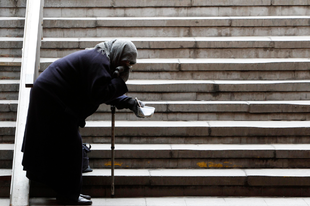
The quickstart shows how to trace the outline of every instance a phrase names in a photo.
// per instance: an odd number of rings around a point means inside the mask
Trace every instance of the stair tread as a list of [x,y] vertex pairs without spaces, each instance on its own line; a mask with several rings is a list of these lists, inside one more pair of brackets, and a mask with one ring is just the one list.
[[20,80],[0,80],[0,84],[19,84]]
[[[171,20],[182,20],[211,19],[235,19],[239,20],[246,19],[309,19],[310,17],[308,16],[232,16],[226,17],[228,16],[218,17],[173,17],[167,16],[169,17],[162,16],[159,16],[155,17],[45,17],[44,20],[61,20],[59,19],[68,20],[132,20],[166,20],[164,19]],[[2,19],[22,19],[24,18],[18,17],[0,17],[0,21]]]
[[[308,206],[310,203],[310,198],[306,197],[219,197],[215,196],[211,197],[207,196],[193,197],[188,196],[176,197],[143,197],[113,198],[109,197],[105,198],[92,198],[93,206],[111,205],[116,206],[132,205],[137,206],[163,206],[161,205],[171,206],[175,205],[182,206],[204,206],[208,205],[217,206],[230,206],[234,205],[243,206],[273,206],[277,205],[296,206]],[[43,206],[48,205],[50,206],[57,205],[55,198],[30,198],[30,206]]]
[[[233,150],[244,150],[248,151],[257,150],[282,150],[293,151],[300,150],[305,151],[310,150],[310,144],[115,144],[115,150],[128,150],[133,151],[138,150],[193,150],[200,151],[204,150],[213,151],[220,150],[218,151]],[[91,150],[94,151],[111,150],[111,144],[91,144]],[[14,144],[0,144],[0,151],[13,150],[14,148]]]
[[[152,176],[167,177],[171,176],[180,177],[180,176],[185,177],[190,177],[194,176],[203,177],[221,177],[219,176],[231,177],[242,176],[240,177],[252,176],[256,176],[287,177],[310,177],[310,169],[221,169],[223,170],[215,169],[210,169],[206,170],[200,169],[115,169],[115,176]],[[88,173],[84,173],[83,176],[87,177],[98,176],[111,176],[111,169],[94,169],[93,172]]]
[[[145,176],[174,177],[172,176],[179,177],[191,177],[195,176],[200,177],[219,177],[223,176],[228,177],[234,177],[238,176],[242,177],[251,176],[259,176],[282,177],[310,177],[310,169],[115,169],[115,176],[122,176],[131,177],[129,176],[136,177]],[[83,173],[83,177],[103,176],[101,177],[107,176],[111,176],[111,169],[93,169],[93,172]],[[11,176],[13,170],[9,169],[0,169],[0,176]]]
[[5,169],[1,168],[0,171],[0,177],[4,177],[11,176],[12,172],[12,169]]
[[[310,127],[310,121],[115,121],[116,127],[173,127],[209,127],[207,126],[214,127],[246,127],[269,128],[306,128]],[[111,121],[86,121],[86,127],[111,127]]]
[[3,127],[16,127],[16,122],[14,121],[0,121],[0,128]]
[[220,84],[271,84],[300,83],[310,83],[310,80],[128,80],[127,84],[142,84],[147,85],[151,84],[152,85],[175,84],[203,84],[201,83],[208,84],[215,84],[213,83]]
[[127,8],[134,7],[160,7],[158,6],[165,7],[186,7],[190,6],[194,7],[199,6],[233,6],[237,5],[246,6],[255,6],[288,5],[309,5],[309,2],[305,0],[293,1],[288,1],[274,0],[271,4],[270,0],[266,1],[251,1],[229,0],[231,1],[220,0],[207,2],[201,1],[191,1],[187,0],[179,1],[164,1],[156,2],[158,1],[153,2],[137,1],[128,1],[131,3],[126,3],[121,0],[116,0],[112,2],[110,1],[102,1],[104,2],[98,1],[93,0],[91,1],[87,1],[87,3],[83,1],[71,1],[58,3],[60,1],[56,1],[57,3],[53,3],[48,1],[45,4],[46,7],[93,7],[95,3],[96,7],[111,7],[113,4],[113,7],[123,7]]
[[[204,150],[213,150],[211,151],[220,150],[276,150],[310,150],[310,144],[115,144],[115,150],[195,150],[199,151]],[[95,151],[96,150],[110,150],[111,144],[91,144],[91,150]]]
[[[179,64],[186,63],[197,63],[204,64],[221,63],[225,64],[225,63],[229,64],[234,63],[267,63],[284,62],[288,63],[289,62],[310,62],[310,58],[195,58],[197,59],[191,58],[178,58],[174,59],[170,58],[171,59],[159,58],[151,58],[149,59],[137,59],[137,63],[181,63]],[[21,63],[21,58],[16,58],[14,57],[10,58],[6,58],[0,57],[0,65],[3,65],[3,63],[15,63],[16,65],[20,65]],[[41,63],[51,63],[59,59],[60,58],[41,58]]]

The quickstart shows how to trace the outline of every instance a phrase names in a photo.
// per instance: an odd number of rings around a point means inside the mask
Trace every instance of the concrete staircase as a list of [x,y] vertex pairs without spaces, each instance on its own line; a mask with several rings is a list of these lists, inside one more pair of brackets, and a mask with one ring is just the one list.
[[[82,49],[92,47],[98,43],[113,38],[127,38],[133,41],[138,48],[139,58],[128,82],[130,96],[136,96],[147,104],[156,107],[156,113],[152,119],[138,119],[128,110],[117,111],[116,117],[116,197],[189,196],[193,195],[206,196],[308,196],[310,189],[310,168],[309,162],[310,146],[309,131],[310,92],[309,53],[310,41],[309,12],[309,1],[268,0],[196,1],[120,1],[84,1],[80,0],[70,1],[46,0],[44,11],[44,36],[41,49],[41,72],[57,58]],[[14,118],[17,104],[18,80],[22,40],[24,0],[20,0],[11,5],[0,5],[2,10],[0,20],[0,62],[2,75],[0,96],[3,100],[1,106],[1,140],[0,159],[3,176],[1,180],[8,186],[0,195],[6,197],[8,193],[10,167],[14,137]],[[102,105],[96,113],[89,118],[86,127],[81,132],[84,142],[91,143],[93,151],[89,154],[94,172],[85,174],[83,192],[99,197],[110,197],[110,106]],[[31,197],[51,196],[50,192],[38,185],[31,184]]]

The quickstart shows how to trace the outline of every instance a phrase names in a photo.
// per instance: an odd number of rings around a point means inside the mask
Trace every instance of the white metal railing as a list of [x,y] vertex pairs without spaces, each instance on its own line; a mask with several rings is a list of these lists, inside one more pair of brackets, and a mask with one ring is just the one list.
[[10,194],[10,206],[25,206],[29,205],[29,180],[28,180],[21,164],[23,155],[21,151],[25,127],[29,103],[30,87],[32,87],[34,82],[38,75],[40,63],[40,52],[43,24],[43,10],[44,0],[27,0],[26,13],[24,31],[22,58],[20,77],[19,95],[16,125],[15,140],[11,183]]

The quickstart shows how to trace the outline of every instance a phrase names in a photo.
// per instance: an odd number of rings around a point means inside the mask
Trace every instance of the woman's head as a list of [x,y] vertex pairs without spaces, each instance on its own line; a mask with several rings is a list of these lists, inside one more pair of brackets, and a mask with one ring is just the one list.
[[101,52],[106,54],[106,55],[110,60],[110,72],[113,73],[118,66],[131,65],[135,64],[136,62],[138,52],[137,51],[136,47],[131,41],[127,40],[117,39],[113,39],[115,40],[110,40],[96,45],[95,49],[96,49]]

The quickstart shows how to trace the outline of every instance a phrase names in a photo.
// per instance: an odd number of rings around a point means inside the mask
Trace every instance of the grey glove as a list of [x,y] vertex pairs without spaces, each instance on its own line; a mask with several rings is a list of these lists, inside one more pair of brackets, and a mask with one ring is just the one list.
[[140,107],[144,107],[145,105],[144,103],[136,98],[135,97],[132,107],[130,109],[134,112],[136,116],[140,118],[145,118],[142,116],[140,116],[138,111]]

